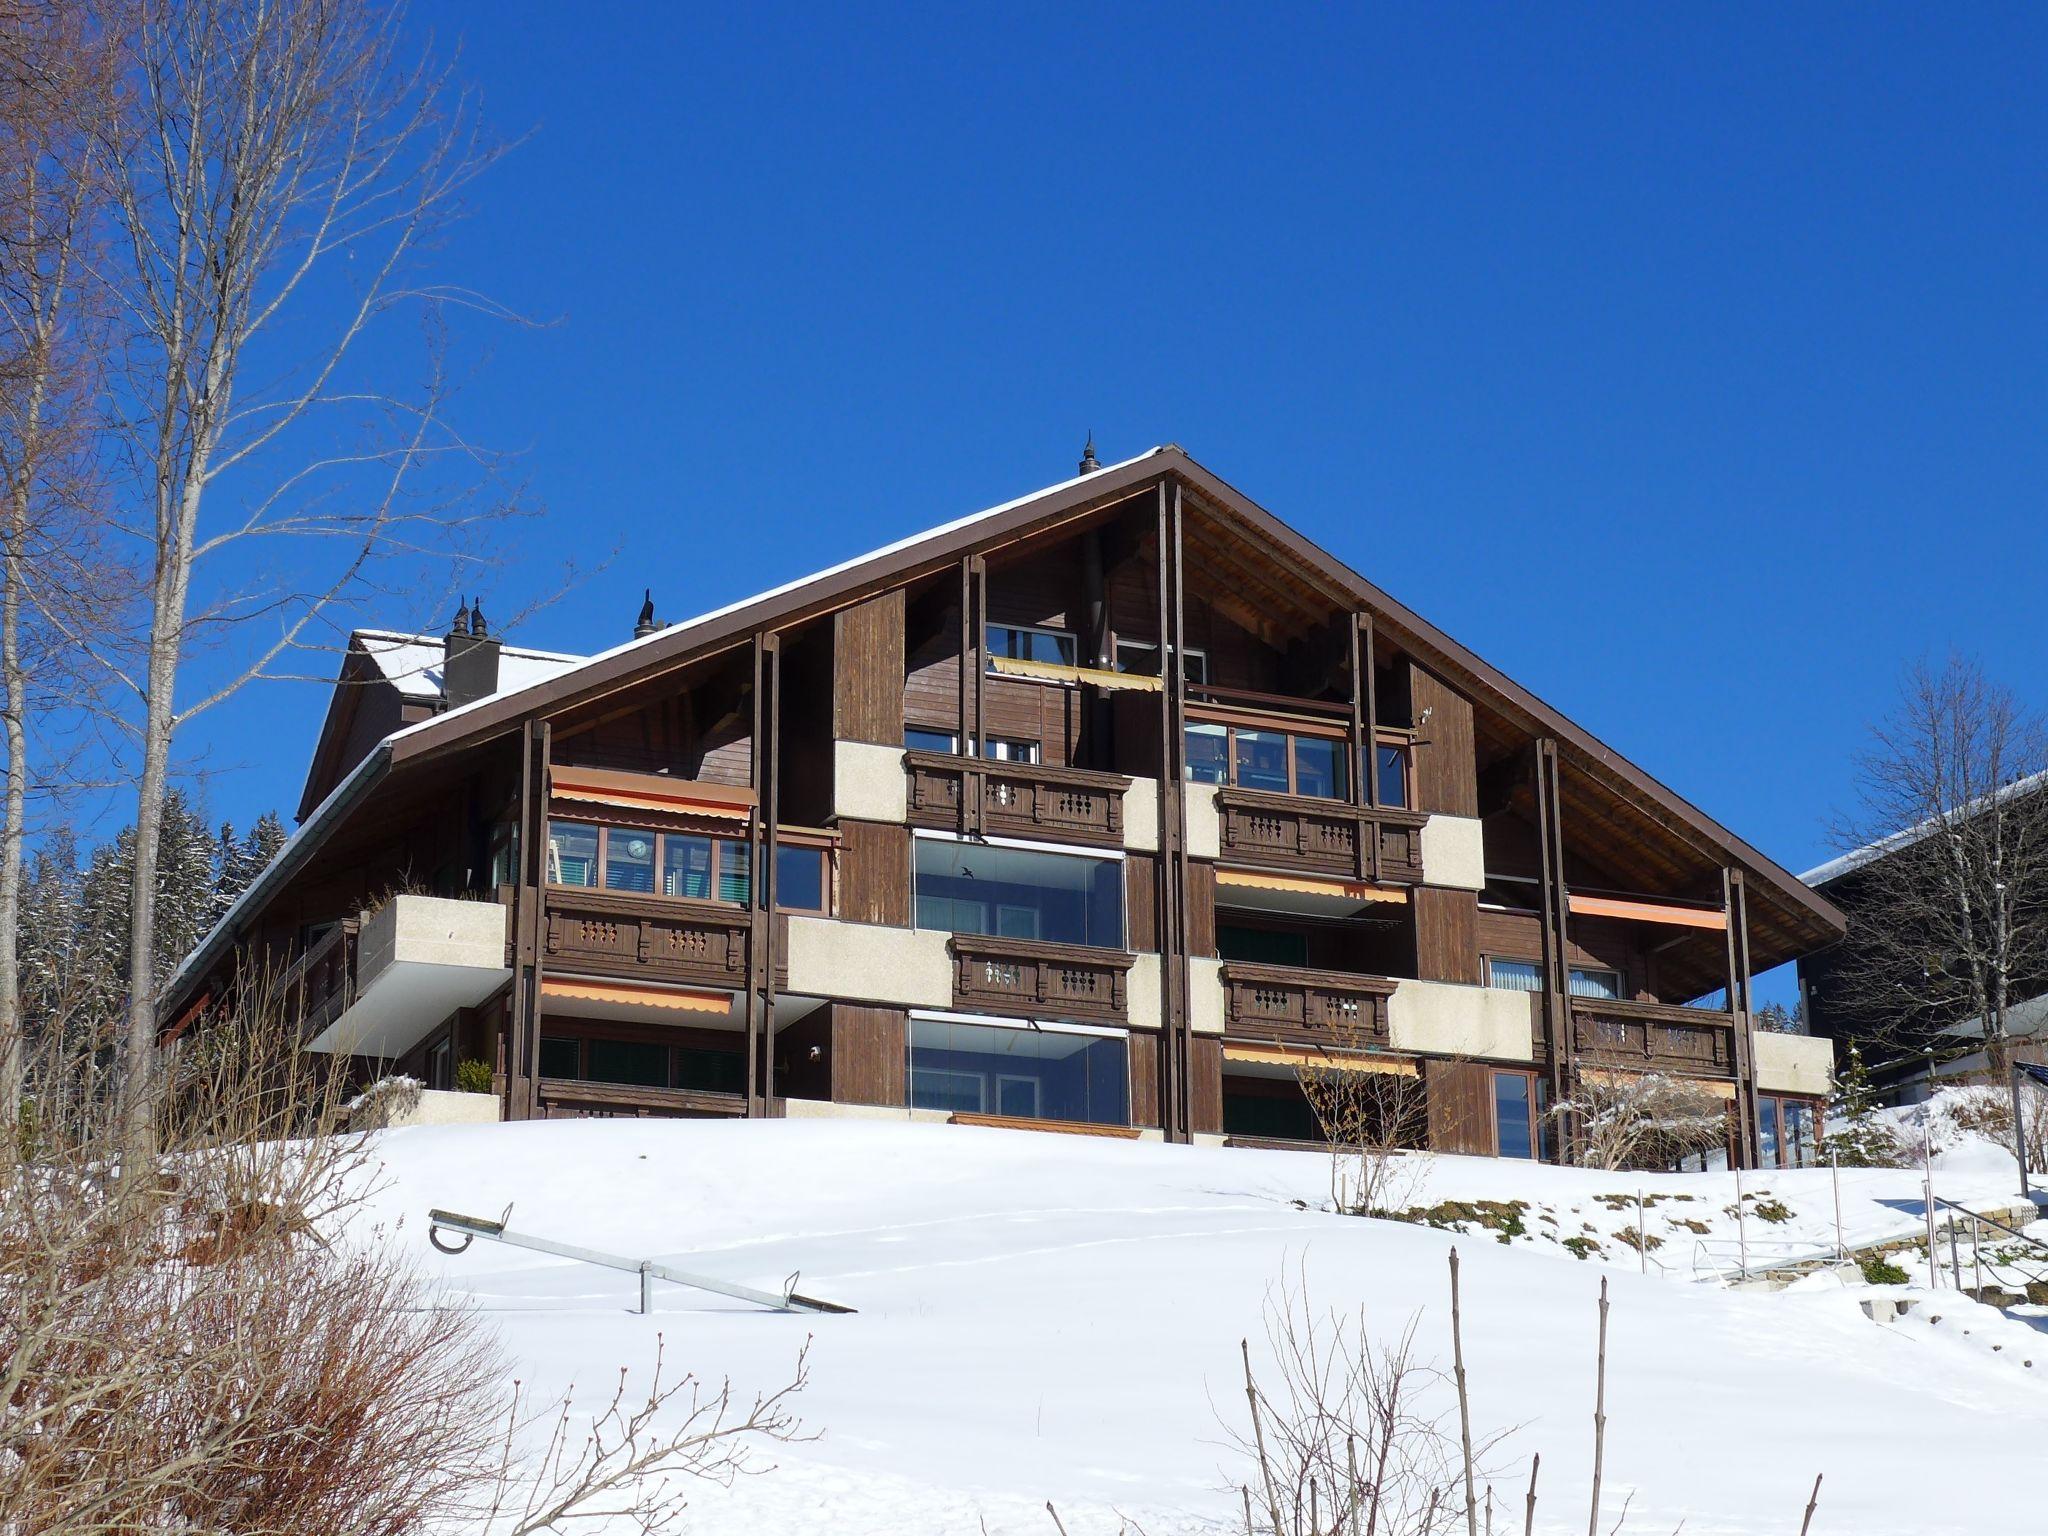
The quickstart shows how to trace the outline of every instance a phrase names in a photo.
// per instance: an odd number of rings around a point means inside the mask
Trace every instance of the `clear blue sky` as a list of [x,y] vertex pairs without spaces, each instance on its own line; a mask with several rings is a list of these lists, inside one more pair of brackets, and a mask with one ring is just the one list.
[[[620,563],[531,622],[518,639],[578,651],[623,639],[647,582],[676,618],[1068,474],[1090,426],[1106,460],[1172,440],[1795,870],[1819,859],[1862,732],[1913,656],[1961,646],[2034,701],[2048,702],[2040,601],[2048,554],[2048,215],[2047,10],[1726,7],[1682,17],[1641,7],[977,8],[970,11],[440,4],[416,6],[415,27],[463,43],[462,68],[500,132],[533,137],[485,181],[440,270],[557,326],[497,334],[460,411],[471,434],[513,448],[549,510],[486,601],[503,612],[546,584],[560,559],[620,547]],[[202,721],[185,749],[208,759],[216,815],[294,804],[323,701],[312,687],[277,685]]]

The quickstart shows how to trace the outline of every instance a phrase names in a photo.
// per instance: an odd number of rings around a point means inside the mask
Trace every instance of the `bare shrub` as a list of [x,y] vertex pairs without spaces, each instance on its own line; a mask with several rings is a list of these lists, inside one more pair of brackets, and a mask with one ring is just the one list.
[[1365,1058],[1365,1041],[1361,1032],[1339,1030],[1323,1059],[1296,1067],[1296,1077],[1330,1151],[1331,1201],[1338,1211],[1372,1215],[1404,1204],[1415,1170],[1402,1166],[1401,1152],[1424,1145],[1427,1128],[1427,1104],[1419,1077],[1361,1069],[1357,1063]]
[[23,1132],[0,1140],[0,1530],[12,1536],[217,1532],[303,1536],[397,1536],[458,1528],[530,1536],[614,1516],[617,1529],[659,1532],[673,1519],[680,1479],[726,1482],[747,1469],[759,1443],[797,1437],[790,1399],[804,1384],[802,1357],[789,1384],[745,1402],[692,1376],[665,1383],[659,1358],[644,1396],[631,1393],[623,1372],[610,1407],[583,1429],[568,1399],[529,1406],[513,1386],[485,1319],[450,1300],[358,1226],[372,1181],[369,1138],[344,1131],[343,1081],[303,1051],[258,977],[164,1052],[150,1161],[124,1167],[125,1126],[110,1083],[89,1055],[53,1043],[32,1058]]
[[1611,1171],[1665,1169],[1687,1156],[1724,1146],[1727,1125],[1724,1101],[1705,1089],[1661,1073],[1586,1072],[1571,1097],[1558,1102],[1548,1113],[1577,1127],[1575,1158],[1582,1166]]
[[[1299,1278],[1268,1292],[1264,1331],[1275,1366],[1263,1380],[1252,1369],[1248,1348],[1244,1351],[1247,1411],[1244,1424],[1227,1423],[1228,1437],[1254,1473],[1242,1490],[1248,1531],[1263,1536],[1383,1533],[1387,1536],[1433,1536],[1463,1523],[1464,1460],[1456,1411],[1438,1405],[1449,1382],[1442,1371],[1416,1357],[1414,1320],[1390,1343],[1376,1342],[1364,1316],[1317,1312]],[[1474,1456],[1482,1460],[1498,1445],[1495,1435],[1475,1446]]]

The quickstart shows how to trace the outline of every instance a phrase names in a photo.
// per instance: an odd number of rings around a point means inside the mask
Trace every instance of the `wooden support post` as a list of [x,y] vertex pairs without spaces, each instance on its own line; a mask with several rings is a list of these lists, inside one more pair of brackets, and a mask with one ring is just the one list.
[[[1561,784],[1556,741],[1548,737],[1536,740],[1534,753],[1535,787],[1542,869],[1541,908],[1542,1006],[1552,1106],[1568,1098],[1576,1085],[1575,1056],[1570,1010],[1568,927],[1569,891],[1565,877],[1561,814]],[[1578,1128],[1560,1119],[1553,1140],[1561,1160],[1568,1159]]]
[[1726,1003],[1733,1021],[1733,1046],[1737,1079],[1738,1124],[1743,1166],[1761,1167],[1760,1120],[1754,1062],[1754,1024],[1748,942],[1746,887],[1743,872],[1735,867],[1722,869],[1727,966]]
[[763,694],[765,689],[766,653],[763,634],[755,633],[751,649],[751,720],[749,742],[749,784],[756,798],[748,819],[749,879],[746,967],[744,1003],[746,1113],[749,1117],[761,1113],[760,1061],[762,1035],[760,966],[765,954],[758,897],[763,846],[761,793],[764,786],[762,741],[764,728]]
[[1181,1140],[1188,1062],[1180,1040],[1180,994],[1175,982],[1175,958],[1181,926],[1177,916],[1185,892],[1178,875],[1177,853],[1184,824],[1178,766],[1180,754],[1175,732],[1174,690],[1167,679],[1179,669],[1178,657],[1169,653],[1170,617],[1174,604],[1171,554],[1173,533],[1167,481],[1158,485],[1156,514],[1158,635],[1161,654],[1159,797],[1156,920],[1156,938],[1160,961],[1162,1070],[1160,1105],[1162,1134],[1169,1141]]
[[509,1024],[506,1048],[506,1094],[504,1109],[507,1119],[528,1119],[538,1115],[539,1044],[541,1031],[540,994],[546,912],[550,726],[544,721],[529,721],[522,732],[518,822],[519,856],[514,897],[514,979],[508,1004]]
[[1175,1047],[1181,1062],[1180,1139],[1192,1140],[1193,1100],[1191,1022],[1191,991],[1187,897],[1190,881],[1187,842],[1185,771],[1186,702],[1184,567],[1184,518],[1182,489],[1175,483],[1171,496],[1172,578],[1171,656],[1162,655],[1162,668],[1168,673],[1165,690],[1171,702],[1171,726],[1167,740],[1167,761],[1175,791],[1172,799],[1175,903],[1174,968],[1171,976],[1178,1018]]
[[764,637],[766,695],[761,708],[763,746],[758,751],[763,783],[759,801],[765,826],[762,861],[753,868],[751,898],[759,901],[762,942],[761,973],[763,988],[762,1114],[772,1113],[775,1097],[774,1020],[778,950],[776,930],[776,871],[780,814],[780,778],[779,739],[781,660],[779,635],[771,633]]

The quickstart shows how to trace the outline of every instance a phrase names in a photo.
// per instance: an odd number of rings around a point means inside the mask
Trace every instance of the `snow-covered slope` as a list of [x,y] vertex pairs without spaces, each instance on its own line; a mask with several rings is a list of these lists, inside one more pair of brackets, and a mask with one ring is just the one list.
[[[2048,1336],[1992,1352],[1865,1319],[1852,1294],[1821,1284],[1770,1295],[1734,1293],[1672,1274],[1639,1276],[1631,1249],[1583,1263],[1538,1234],[1518,1243],[1325,1213],[1327,1161],[1307,1154],[1184,1148],[980,1129],[866,1123],[609,1121],[412,1129],[382,1135],[383,1184],[371,1208],[382,1235],[492,1314],[529,1385],[607,1387],[620,1366],[644,1369],[660,1332],[674,1360],[747,1390],[780,1384],[806,1335],[816,1335],[802,1416],[823,1438],[776,1451],[777,1472],[695,1498],[692,1529],[707,1532],[1050,1532],[1049,1498],[1073,1534],[1115,1531],[1120,1510],[1154,1534],[1213,1529],[1236,1505],[1226,1486],[1246,1473],[1224,1442],[1242,1398],[1237,1341],[1262,1338],[1262,1303],[1283,1276],[1302,1277],[1317,1307],[1364,1313],[1385,1334],[1416,1320],[1419,1352],[1449,1362],[1445,1254],[1460,1246],[1475,1427],[1514,1430],[1500,1454],[1499,1494],[1518,1503],[1530,1452],[1543,1454],[1539,1529],[1583,1529],[1590,1467],[1597,1285],[1612,1282],[1605,1526],[1633,1492],[1628,1531],[1794,1531],[1815,1472],[1827,1473],[1816,1532],[1924,1533],[2039,1528],[2045,1517],[2024,1484],[2048,1410]],[[654,1316],[632,1315],[632,1278],[485,1244],[450,1259],[428,1248],[424,1216],[431,1205],[495,1217],[509,1203],[515,1228],[772,1286],[801,1269],[804,1290],[860,1309],[848,1318],[769,1314],[693,1292],[659,1287]],[[1719,1212],[1734,1199],[1729,1176],[1618,1176],[1450,1158],[1419,1160],[1415,1200],[1518,1199],[1607,1233],[1636,1219],[1599,1195],[1694,1195],[1654,1210]],[[1858,1238],[1914,1228],[1917,1173],[1845,1173],[1845,1222]],[[1825,1171],[1753,1178],[1795,1212],[1796,1237],[1832,1240],[1832,1195]],[[2011,1187],[2011,1173],[1982,1161],[1943,1175],[1944,1191],[1981,1200]]]

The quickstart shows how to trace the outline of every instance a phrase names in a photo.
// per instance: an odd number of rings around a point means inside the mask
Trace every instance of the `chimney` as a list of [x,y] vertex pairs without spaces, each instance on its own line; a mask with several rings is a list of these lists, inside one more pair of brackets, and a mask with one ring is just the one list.
[[655,616],[655,608],[651,598],[651,589],[644,589],[644,601],[637,618],[633,633],[635,639],[643,638],[656,632],[660,627]]
[[444,708],[454,709],[497,692],[499,680],[500,641],[489,633],[478,602],[473,611],[467,603],[459,610],[454,624],[446,637],[442,672]]
[[1099,471],[1102,467],[1097,459],[1091,428],[1088,435],[1083,455],[1076,470],[1078,474],[1085,475]]

